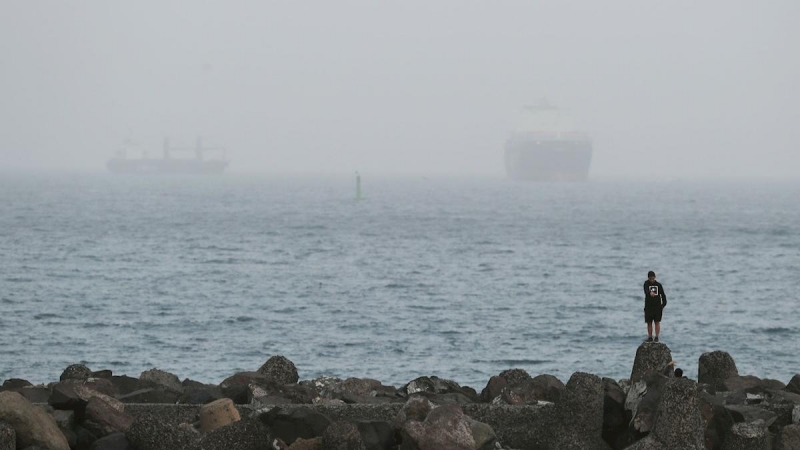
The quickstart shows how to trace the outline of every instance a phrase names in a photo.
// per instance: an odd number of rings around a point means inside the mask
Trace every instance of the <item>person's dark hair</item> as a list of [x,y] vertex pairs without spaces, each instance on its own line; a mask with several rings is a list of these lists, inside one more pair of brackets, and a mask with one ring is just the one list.
[[675,379],[676,378],[681,378],[683,374],[683,373],[682,369],[678,368],[676,368],[674,372]]
[[656,275],[654,271],[649,271],[648,274],[648,278],[651,277],[655,277]]

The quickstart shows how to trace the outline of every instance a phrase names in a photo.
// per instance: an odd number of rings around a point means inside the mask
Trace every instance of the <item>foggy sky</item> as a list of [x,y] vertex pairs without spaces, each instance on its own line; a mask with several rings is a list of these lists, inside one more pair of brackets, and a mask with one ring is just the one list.
[[129,139],[139,142],[153,155],[159,155],[162,137],[169,136],[175,145],[191,145],[198,134],[208,143],[227,147],[232,172],[306,173],[503,174],[502,147],[516,121],[520,108],[544,98],[570,111],[579,127],[591,133],[595,143],[591,177],[641,177],[653,172],[660,178],[727,176],[782,178],[799,176],[800,115],[799,1],[583,1],[561,2],[436,0],[420,1],[231,1],[7,0],[0,3],[0,170],[104,170],[105,161]]

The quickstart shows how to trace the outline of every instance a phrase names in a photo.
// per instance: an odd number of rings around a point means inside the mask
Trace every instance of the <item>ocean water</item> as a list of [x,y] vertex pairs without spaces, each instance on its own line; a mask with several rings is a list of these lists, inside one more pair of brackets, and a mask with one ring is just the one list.
[[800,370],[797,280],[800,266],[800,182],[592,182],[571,184],[523,183],[499,179],[437,178],[362,178],[366,200],[355,202],[352,178],[254,177],[116,177],[109,175],[4,175],[0,176],[0,379],[19,377],[35,382],[56,381],[64,367],[75,362],[135,377],[152,366],[203,382],[217,383],[237,371],[255,370],[272,355],[283,354],[296,364],[302,380],[319,376],[370,377],[398,387],[422,375],[434,375],[482,389],[490,377],[508,368],[523,368],[533,375],[549,373],[565,381],[578,370],[619,379],[629,377],[637,347],[647,334],[642,315],[644,281],[648,270],[655,270],[668,298],[661,339],[670,347],[678,366],[695,379],[700,354],[723,349],[734,357],[740,372],[787,381]]

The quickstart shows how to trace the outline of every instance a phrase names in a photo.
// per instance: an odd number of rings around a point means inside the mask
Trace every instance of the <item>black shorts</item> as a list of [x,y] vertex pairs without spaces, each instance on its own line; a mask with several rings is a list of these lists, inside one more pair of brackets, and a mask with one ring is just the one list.
[[654,310],[645,309],[644,313],[645,321],[648,324],[652,322],[660,323],[662,318],[662,314],[663,308],[652,309]]

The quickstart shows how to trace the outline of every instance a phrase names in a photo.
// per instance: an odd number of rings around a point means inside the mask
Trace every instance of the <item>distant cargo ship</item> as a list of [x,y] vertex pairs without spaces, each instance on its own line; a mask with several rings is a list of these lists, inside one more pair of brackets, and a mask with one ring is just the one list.
[[[111,159],[107,163],[107,167],[112,173],[123,174],[222,174],[230,162],[224,157],[224,149],[203,147],[201,139],[198,138],[194,148],[170,148],[168,139],[164,139],[162,158],[148,158],[146,152],[143,152],[141,158],[127,158],[127,150],[121,150]],[[172,156],[174,152],[194,151],[194,158],[176,158]],[[205,152],[223,152],[222,159],[205,159]]]
[[566,112],[543,101],[540,105],[524,108],[520,124],[505,144],[505,165],[508,176],[513,179],[531,181],[585,181],[588,176],[592,155],[592,142],[587,133],[575,130],[571,119]]

